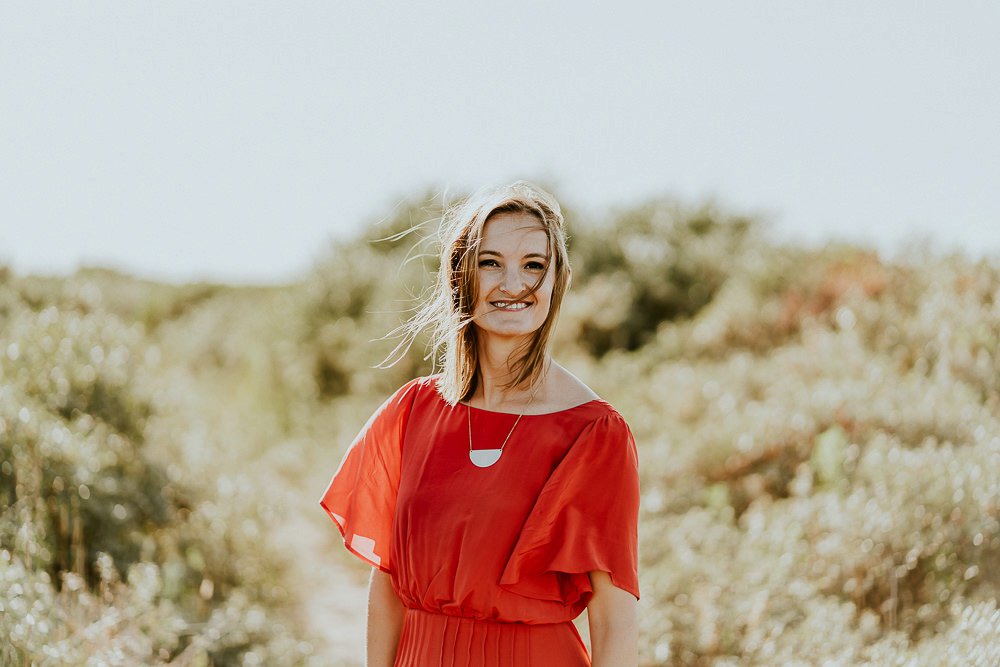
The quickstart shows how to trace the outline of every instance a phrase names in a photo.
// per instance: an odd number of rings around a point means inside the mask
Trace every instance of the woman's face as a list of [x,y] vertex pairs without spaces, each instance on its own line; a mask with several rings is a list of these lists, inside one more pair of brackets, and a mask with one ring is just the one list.
[[[554,272],[551,268],[548,238],[540,220],[533,214],[520,212],[504,212],[492,216],[485,224],[477,258],[477,273],[478,295],[473,313],[475,324],[481,332],[500,337],[521,337],[533,333],[543,325],[549,312],[554,282]],[[529,295],[530,289],[545,277],[538,291]]]

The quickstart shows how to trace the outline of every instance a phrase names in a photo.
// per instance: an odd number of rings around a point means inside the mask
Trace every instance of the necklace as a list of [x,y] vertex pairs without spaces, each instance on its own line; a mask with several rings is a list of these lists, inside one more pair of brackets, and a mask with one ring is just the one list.
[[472,446],[473,442],[471,424],[471,406],[467,404],[467,418],[469,437],[469,456],[472,463],[478,467],[483,468],[489,467],[496,463],[502,454],[504,448],[516,427],[526,411],[532,403],[538,387],[536,385],[531,394],[528,402],[518,415],[513,425],[508,433],[499,449],[491,449],[473,450]]

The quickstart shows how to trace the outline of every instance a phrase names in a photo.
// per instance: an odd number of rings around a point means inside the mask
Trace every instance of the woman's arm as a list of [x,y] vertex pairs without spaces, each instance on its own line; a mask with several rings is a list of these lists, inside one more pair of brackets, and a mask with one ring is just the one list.
[[637,600],[632,594],[616,587],[612,582],[608,573],[603,571],[594,571],[589,573],[594,593],[588,605],[588,615],[593,667],[638,667],[638,637]]
[[405,613],[405,608],[393,588],[390,575],[373,566],[369,588],[367,626],[366,638],[367,642],[367,667],[392,667],[395,661]]

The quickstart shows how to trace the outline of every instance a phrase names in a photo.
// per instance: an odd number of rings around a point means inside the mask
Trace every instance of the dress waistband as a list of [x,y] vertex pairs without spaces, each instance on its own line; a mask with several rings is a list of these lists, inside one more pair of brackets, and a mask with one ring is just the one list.
[[444,620],[453,619],[457,621],[467,621],[481,623],[488,623],[508,625],[515,624],[528,624],[532,625],[537,624],[523,621],[512,621],[493,618],[486,618],[475,616],[428,609],[420,607],[412,607],[406,606],[406,614],[425,615],[433,617],[444,617]]
[[396,663],[396,667],[424,667],[431,665],[449,667],[506,667],[512,665],[528,667],[548,667],[552,665],[571,667],[583,667],[591,665],[586,648],[572,621],[534,624],[517,621],[504,621],[492,619],[478,619],[419,608],[407,607],[404,620]]

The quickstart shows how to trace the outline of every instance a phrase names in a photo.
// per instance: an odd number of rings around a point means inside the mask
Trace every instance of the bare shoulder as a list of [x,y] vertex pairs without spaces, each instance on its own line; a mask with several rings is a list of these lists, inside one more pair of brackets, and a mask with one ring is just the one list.
[[589,401],[600,398],[598,394],[576,376],[562,366],[557,366],[565,377],[566,385],[566,391],[578,397]]
[[550,411],[567,409],[600,398],[591,388],[565,368],[553,361],[550,369],[549,374],[544,390],[545,410]]

